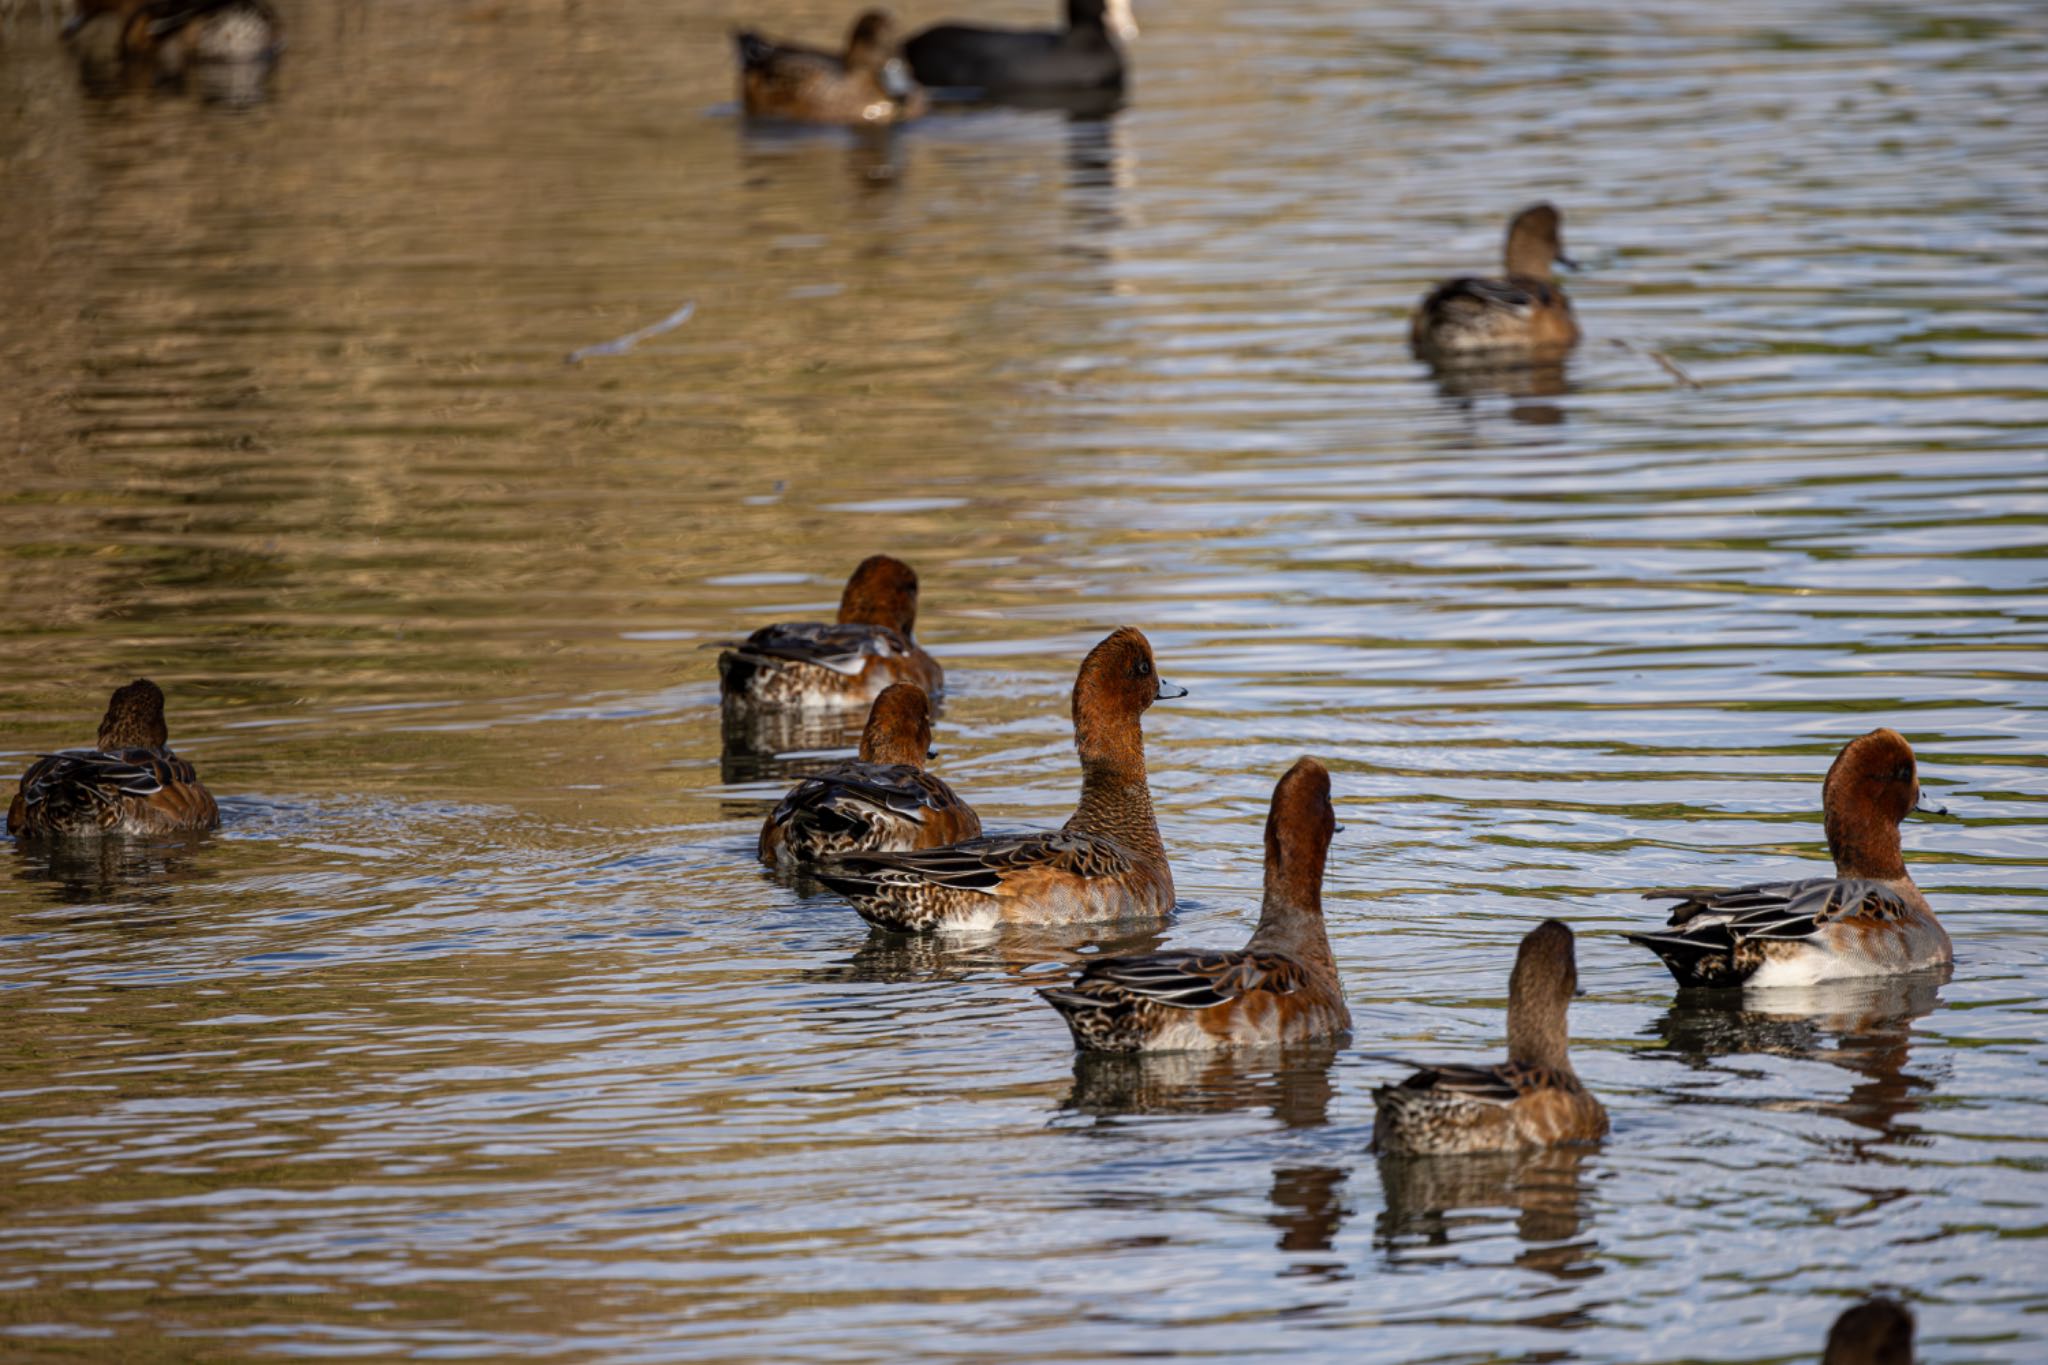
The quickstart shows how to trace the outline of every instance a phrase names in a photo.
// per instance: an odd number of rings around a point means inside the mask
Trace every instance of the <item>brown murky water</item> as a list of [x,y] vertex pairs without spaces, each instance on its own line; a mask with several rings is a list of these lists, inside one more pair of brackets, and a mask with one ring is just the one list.
[[[731,116],[727,9],[692,4],[388,6],[286,0],[293,44],[263,103],[81,83],[37,6],[0,20],[0,440],[5,440],[0,770],[89,734],[109,688],[144,671],[171,691],[174,735],[224,800],[218,837],[93,855],[9,849],[1,889],[1,1354],[142,1360],[267,1354],[642,1359],[1808,1359],[1844,1302],[1880,1286],[1915,1300],[1929,1361],[2038,1360],[2045,1347],[2048,749],[2048,20],[2024,0],[1948,6],[1153,5],[1122,113],[956,113],[882,140],[748,130]],[[747,855],[777,775],[723,765],[708,640],[828,606],[852,562],[880,548],[922,569],[925,636],[953,678],[939,765],[1000,829],[1058,821],[1076,786],[1062,698],[1083,649],[1116,623],[1142,624],[1189,697],[1148,720],[1155,788],[1184,901],[1173,940],[1240,942],[1253,913],[1264,800],[1296,754],[1331,762],[1346,830],[1333,857],[1329,914],[1359,1027],[1344,1050],[1084,1067],[1029,988],[1090,944],[1085,932],[932,944],[872,938],[842,905],[765,879]],[[1882,721],[1907,732],[1952,819],[1908,826],[1909,856],[1959,943],[1953,980],[1791,999],[1676,1001],[1661,967],[1612,933],[1647,916],[1633,888],[1819,868],[1818,779],[1841,740]],[[1554,913],[1582,932],[1576,1049],[1616,1123],[1603,1146],[1502,1166],[1376,1163],[1366,1150],[1377,1049],[1471,1058],[1499,1047],[1504,979],[1519,934]],[[1403,314],[1432,278],[1492,262],[1507,212],[1545,195],[1565,205],[1586,342],[1559,393],[1441,392],[1403,351]],[[778,3],[749,21],[796,36],[837,33],[846,10]],[[691,320],[623,355],[562,360],[689,303]]]

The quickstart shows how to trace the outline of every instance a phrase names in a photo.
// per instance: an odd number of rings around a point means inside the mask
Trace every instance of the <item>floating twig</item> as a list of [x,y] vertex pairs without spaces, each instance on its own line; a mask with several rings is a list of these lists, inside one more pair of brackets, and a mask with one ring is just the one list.
[[641,342],[675,329],[688,321],[694,312],[694,301],[689,301],[663,320],[615,339],[569,352],[565,358],[565,364],[575,365],[590,357],[625,354]]
[[1657,365],[1678,383],[1694,390],[1702,389],[1703,385],[1684,370],[1663,352],[1655,348],[1641,346],[1623,339],[1611,338],[1611,344],[1631,353],[1643,356]]

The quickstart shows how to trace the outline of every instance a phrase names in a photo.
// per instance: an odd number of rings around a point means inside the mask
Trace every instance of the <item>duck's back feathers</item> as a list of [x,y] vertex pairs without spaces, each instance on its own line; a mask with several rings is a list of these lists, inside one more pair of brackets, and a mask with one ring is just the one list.
[[190,763],[164,748],[125,748],[113,750],[76,749],[43,756],[25,772],[8,813],[8,831],[13,834],[58,836],[111,833],[153,833],[218,827],[218,808]]
[[[819,882],[848,899],[865,919],[880,927],[921,933],[944,927],[988,927],[1005,918],[1027,918],[1049,922],[1114,918],[1133,913],[1165,913],[1170,903],[1153,908],[1128,905],[1123,884],[1141,878],[1144,870],[1137,855],[1117,841],[1078,831],[980,837],[949,846],[905,853],[857,855],[823,862],[813,873]],[[1029,914],[1018,916],[1006,901],[1030,905]]]
[[1412,321],[1411,342],[1416,352],[1426,358],[1492,352],[1552,348],[1562,351],[1577,339],[1578,332],[1562,289],[1543,281],[1523,278],[1500,279],[1471,276],[1449,279],[1428,294],[1418,308]]
[[[1374,1149],[1394,1153],[1448,1153],[1508,1150],[1597,1137],[1608,1130],[1605,1112],[1572,1071],[1510,1061],[1496,1066],[1426,1065],[1400,1083],[1373,1090],[1376,1112]],[[1394,1057],[1377,1057],[1383,1061],[1415,1065]]]
[[275,10],[264,0],[155,0],[142,11],[150,42],[170,45],[174,40],[183,47],[185,60],[224,63],[268,61],[282,51],[281,22]]
[[892,627],[862,624],[782,623],[764,627],[720,654],[721,691],[730,702],[760,705],[844,705],[869,703],[890,683],[907,680],[935,696],[943,687],[943,673],[921,648]]
[[[1678,900],[1666,931],[1624,935],[1658,954],[1682,986],[1731,986],[1749,982],[1772,961],[1788,961],[1803,950],[1841,939],[1852,949],[1869,942],[1920,934],[1926,925],[1947,941],[1915,892],[1898,883],[1860,878],[1823,877],[1751,885],[1728,889],[1662,889],[1645,892],[1645,900]],[[1853,958],[1841,957],[1838,966],[1853,967]]]
[[[1039,993],[1068,1023],[1077,1047],[1088,1051],[1135,1052],[1226,1046],[1234,1042],[1287,1041],[1286,1016],[1303,1012],[1280,1003],[1305,1004],[1317,985],[1309,969],[1287,956],[1246,950],[1227,951],[1173,951],[1091,960],[1070,986],[1042,988]],[[1260,998],[1271,1018],[1258,1021],[1272,1026],[1242,1039],[1235,1036],[1236,1006]],[[1341,1021],[1332,1016],[1312,1032],[1328,1032],[1348,1025],[1348,1013]]]
[[980,835],[980,821],[974,811],[942,780],[909,764],[854,763],[841,765],[803,780],[779,803],[764,825],[760,850],[763,861],[808,862],[860,852],[908,851],[952,844]]
[[1110,90],[1123,86],[1124,60],[1114,41],[1100,28],[1060,32],[1007,29],[945,23],[919,32],[904,45],[904,55],[919,83],[929,87],[1002,93]]

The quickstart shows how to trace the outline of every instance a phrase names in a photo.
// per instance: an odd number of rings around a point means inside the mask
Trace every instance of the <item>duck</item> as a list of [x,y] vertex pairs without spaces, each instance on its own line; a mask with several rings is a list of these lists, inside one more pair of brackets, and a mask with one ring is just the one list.
[[1625,934],[1626,938],[1658,954],[1680,985],[1702,987],[1810,986],[1834,980],[1885,976],[1945,967],[1953,962],[1952,941],[1904,866],[1899,824],[1914,811],[1946,815],[1944,807],[1923,805],[1913,748],[1896,730],[1880,727],[1846,743],[1831,765],[1822,785],[1823,826],[1835,866],[1835,876],[1753,884],[1729,889],[1672,888],[1644,891],[1644,899],[1677,901],[1664,931]]
[[192,764],[169,750],[163,691],[154,682],[140,677],[112,693],[94,748],[65,750],[42,756],[24,772],[7,815],[7,832],[22,838],[99,836],[109,834],[150,834],[215,829],[220,823],[216,802],[199,778]]
[[979,816],[944,781],[924,770],[932,740],[930,704],[927,695],[914,684],[898,683],[886,688],[871,707],[856,761],[839,764],[810,776],[794,787],[767,817],[759,838],[759,858],[770,866],[809,863],[823,857],[854,852],[905,851],[957,843],[981,835]]
[[814,124],[877,126],[905,122],[924,113],[929,100],[899,55],[894,20],[887,11],[876,9],[861,14],[851,29],[843,55],[770,40],[748,30],[735,33],[740,66],[741,104],[748,116]]
[[943,693],[944,671],[917,643],[913,634],[919,599],[919,577],[908,564],[886,555],[874,555],[860,562],[845,585],[835,623],[782,623],[764,627],[722,651],[718,661],[723,704],[728,711],[761,708],[851,709],[868,707],[895,682],[913,683],[933,698]]
[[986,836],[946,847],[899,853],[856,854],[820,862],[810,872],[819,883],[845,897],[872,926],[897,932],[978,931],[1008,924],[1040,926],[1168,915],[1175,901],[1174,885],[1149,790],[1140,717],[1154,702],[1188,695],[1159,676],[1151,644],[1140,630],[1126,625],[1096,644],[1081,664],[1070,699],[1083,783],[1078,810],[1058,832]]
[[1577,268],[1562,249],[1561,211],[1544,201],[1521,210],[1509,223],[1504,254],[1505,278],[1459,277],[1440,283],[1419,304],[1411,319],[1411,348],[1418,358],[1435,365],[1484,364],[1562,358],[1581,338],[1569,300],[1555,279],[1554,264]]
[[1913,1365],[1915,1322],[1911,1312],[1895,1300],[1884,1296],[1876,1296],[1843,1312],[1830,1329],[1821,1365]]
[[1128,0],[1067,0],[1067,27],[1055,30],[1020,30],[948,22],[924,29],[905,42],[902,52],[918,82],[927,87],[980,94],[1086,92],[1122,89],[1126,64],[1118,40],[1128,41],[1138,34]]
[[1231,951],[1175,950],[1089,960],[1071,985],[1041,989],[1037,993],[1062,1015],[1080,1052],[1179,1052],[1326,1039],[1349,1031],[1351,1019],[1325,928],[1321,900],[1324,865],[1336,826],[1328,771],[1315,757],[1303,757],[1276,783],[1265,828],[1265,890],[1258,924],[1245,948]]
[[1377,1115],[1372,1144],[1377,1151],[1398,1156],[1520,1151],[1597,1139],[1609,1131],[1606,1110],[1579,1080],[1568,1057],[1567,1010],[1577,987],[1574,935],[1569,927],[1553,918],[1540,924],[1523,938],[1509,984],[1507,1062],[1496,1066],[1428,1065],[1398,1084],[1378,1087],[1372,1092]]
[[119,52],[123,58],[154,63],[162,75],[176,77],[190,67],[208,64],[256,65],[273,61],[283,49],[283,22],[275,9],[265,0],[74,0],[74,11],[61,32],[67,40],[76,38],[88,23],[106,14],[117,19]]

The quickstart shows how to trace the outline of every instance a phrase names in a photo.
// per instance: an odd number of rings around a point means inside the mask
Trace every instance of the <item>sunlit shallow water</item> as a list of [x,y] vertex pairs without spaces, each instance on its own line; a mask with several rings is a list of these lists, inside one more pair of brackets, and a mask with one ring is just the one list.
[[[1843,1305],[1876,1288],[1912,1299],[1930,1361],[2038,1360],[2048,1348],[2044,1088],[2048,386],[2048,29],[2036,7],[1344,5],[1154,7],[1129,107],[1107,121],[1005,111],[938,117],[888,140],[749,131],[732,118],[724,9],[512,3],[456,10],[303,3],[267,103],[82,87],[40,12],[12,12],[0,58],[0,363],[6,375],[0,765],[88,737],[107,690],[141,672],[167,685],[175,739],[223,799],[220,835],[140,848],[6,854],[0,1069],[0,1354],[139,1359],[285,1354],[640,1359],[1808,1359]],[[724,758],[708,644],[754,624],[827,612],[851,563],[880,548],[923,571],[922,635],[950,669],[939,766],[999,829],[1057,823],[1077,786],[1063,698],[1081,652],[1114,624],[1141,624],[1188,697],[1147,718],[1154,787],[1184,904],[1164,931],[892,940],[750,864],[758,819],[786,779]],[[1883,722],[1907,732],[1950,819],[1907,825],[1908,858],[1959,944],[1954,978],[1786,997],[1676,999],[1661,966],[1614,934],[1647,919],[1637,888],[1820,870],[1819,779],[1843,739]],[[1238,943],[1250,927],[1270,783],[1301,752],[1332,765],[1340,804],[1328,913],[1359,1029],[1347,1048],[1084,1066],[1030,988],[1097,944]],[[1502,1163],[1377,1163],[1367,1150],[1377,1050],[1471,1059],[1497,1052],[1514,943],[1545,914],[1580,930],[1579,1068],[1615,1116],[1600,1147]],[[1564,205],[1586,340],[1564,384],[1440,389],[1404,353],[1403,314],[1432,278],[1493,263],[1507,213],[1545,195]],[[689,322],[618,357],[562,358],[693,303]],[[750,22],[823,39],[847,13],[780,3]]]

